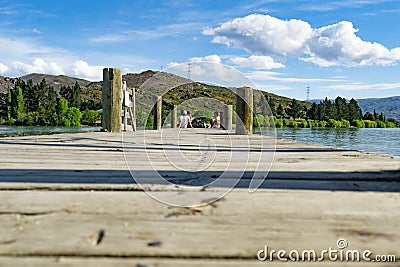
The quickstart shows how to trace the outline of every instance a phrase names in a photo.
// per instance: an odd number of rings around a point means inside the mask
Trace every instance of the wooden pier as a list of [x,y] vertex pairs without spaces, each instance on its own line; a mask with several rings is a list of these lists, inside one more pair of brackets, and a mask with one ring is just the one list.
[[[184,143],[183,152],[188,157],[199,154],[197,139],[212,138],[217,145],[216,164],[212,169],[192,175],[178,171],[161,160],[155,165],[171,182],[194,186],[183,191],[175,186],[159,184],[137,185],[130,174],[124,155],[124,149],[140,154],[146,149],[151,152],[151,157],[162,159],[165,146],[156,140],[151,141],[158,132],[149,131],[145,148],[139,140],[145,132],[130,133],[132,138],[129,147],[124,147],[121,133],[88,133],[6,138],[0,140],[0,265],[49,266],[59,263],[80,266],[195,266],[293,266],[291,262],[281,262],[275,258],[273,262],[261,262],[257,260],[257,252],[267,246],[275,250],[310,250],[321,251],[330,247],[337,249],[336,241],[343,237],[348,243],[348,249],[373,251],[374,255],[397,255],[397,263],[385,263],[378,266],[398,266],[400,253],[400,157],[336,149],[278,139],[273,164],[268,177],[256,193],[250,194],[248,188],[251,178],[251,163],[234,190],[217,201],[200,207],[175,207],[158,202],[146,194],[143,189],[160,194],[182,194],[207,201],[207,193],[226,189],[222,187],[200,187],[196,184],[212,181],[222,169],[227,159],[224,151],[232,148],[222,130],[206,129],[186,129],[178,143],[168,140],[169,148]],[[327,258],[314,266],[375,266],[370,262],[330,262]],[[310,262],[301,262],[298,266],[311,266]],[[254,135],[247,138],[254,140],[262,137]],[[180,131],[177,129],[163,129],[163,131]],[[250,158],[258,152],[251,150]]]

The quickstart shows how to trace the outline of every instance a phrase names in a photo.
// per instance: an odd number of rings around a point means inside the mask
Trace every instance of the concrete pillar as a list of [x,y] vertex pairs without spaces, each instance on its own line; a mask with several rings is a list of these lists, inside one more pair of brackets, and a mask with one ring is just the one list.
[[236,135],[251,135],[253,130],[253,89],[248,87],[243,87],[241,88],[237,88],[236,99],[236,112],[237,116],[236,123]]
[[232,120],[233,106],[231,105],[225,105],[223,106],[222,119],[221,117],[222,122],[221,123],[225,130],[232,130]]
[[104,131],[115,132],[121,132],[122,116],[122,74],[120,69],[112,68],[104,68],[103,71],[102,104],[103,111],[102,122],[102,127]]
[[173,109],[171,113],[171,128],[177,128],[177,106],[175,105],[174,104]]
[[154,109],[154,122],[153,129],[156,130],[161,130],[162,126],[162,98],[161,96],[157,96],[156,99],[156,103]]

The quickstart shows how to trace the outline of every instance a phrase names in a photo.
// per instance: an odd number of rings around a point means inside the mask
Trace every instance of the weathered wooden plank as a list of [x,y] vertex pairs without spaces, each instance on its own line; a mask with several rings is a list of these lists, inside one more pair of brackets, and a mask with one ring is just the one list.
[[[291,191],[273,190],[252,194],[245,192],[234,192],[214,204],[196,208],[171,208],[152,199],[142,192],[1,192],[2,200],[0,207],[0,234],[1,238],[0,255],[7,256],[15,255],[24,256],[36,255],[51,256],[103,256],[195,258],[222,258],[255,259],[257,251],[266,245],[274,249],[312,249],[319,251],[335,246],[338,238],[345,238],[348,242],[349,248],[362,250],[369,249],[378,254],[394,254],[398,256],[400,245],[398,229],[400,225],[400,204],[398,194],[386,193],[325,192],[313,191]],[[101,230],[104,235],[97,245],[97,237]],[[193,196],[200,194],[207,198],[204,192],[192,192]],[[153,241],[160,242],[155,246],[148,246]]]
[[[221,259],[179,259],[157,258],[111,257],[70,257],[62,256],[60,257],[0,257],[0,266],[39,266],[44,267],[58,265],[65,266],[92,266],[97,267],[110,266],[133,267],[131,266],[144,267],[154,267],[158,266],[169,267],[184,267],[188,266],[199,267],[203,267],[205,266],[212,267],[249,266],[247,267],[260,266],[270,266],[289,267],[294,265],[303,267],[304,266],[321,266],[326,267],[339,266],[354,266],[365,267],[374,265],[370,262],[331,262],[327,261],[314,263],[306,262],[280,262],[276,261],[270,262],[260,262],[255,260]],[[379,266],[385,267],[394,266],[398,266],[398,263],[394,262],[388,262],[384,263],[379,263]]]

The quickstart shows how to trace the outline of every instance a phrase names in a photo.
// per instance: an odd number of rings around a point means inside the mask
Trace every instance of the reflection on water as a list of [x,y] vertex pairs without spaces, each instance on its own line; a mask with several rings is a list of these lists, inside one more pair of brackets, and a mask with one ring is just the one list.
[[285,128],[281,129],[276,129],[276,134],[278,138],[285,138],[300,142],[305,142],[353,150],[358,150],[368,152],[373,152],[400,156],[400,128],[365,128],[335,129],[325,128],[321,129],[317,128],[311,129],[308,128],[304,129],[296,129]]
[[49,134],[64,133],[70,133],[89,132],[100,131],[101,127],[56,127],[50,126],[46,127],[36,126],[0,126],[0,137],[13,136],[18,136],[41,135]]

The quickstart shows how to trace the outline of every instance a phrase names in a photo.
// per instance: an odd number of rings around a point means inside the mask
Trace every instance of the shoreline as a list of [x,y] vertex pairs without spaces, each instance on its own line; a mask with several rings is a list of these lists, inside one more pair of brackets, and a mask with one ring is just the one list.
[[[10,126],[13,127],[21,127],[21,129],[28,128],[43,129],[50,128],[48,131],[41,132],[39,131],[35,131],[32,133],[23,134],[19,135],[2,135],[0,130],[0,140],[5,138],[16,137],[25,137],[46,135],[63,134],[72,134],[90,132],[101,132],[101,127],[93,126],[68,127],[50,126]],[[399,155],[391,153],[386,151],[382,151],[364,150],[357,147],[353,148],[349,147],[332,144],[325,144],[322,142],[314,142],[306,140],[299,140],[298,141],[299,137],[295,138],[284,136],[279,136],[276,133],[276,138],[279,138],[307,144],[312,145],[320,145],[331,148],[343,150],[353,151],[357,151],[365,153],[373,153],[381,155],[386,155],[396,157],[400,157],[400,152]],[[368,129],[368,131],[377,131],[385,129],[386,130],[391,131],[399,128],[274,128],[276,132],[283,131],[307,131],[307,129],[310,131],[355,131],[359,129]],[[56,129],[66,129],[60,131],[52,132],[51,128]],[[6,126],[4,127],[8,127],[8,125],[0,125],[0,128]],[[87,131],[85,130],[81,131],[82,127],[84,129],[91,129]],[[261,134],[259,130],[256,134]],[[162,128],[165,129],[170,129],[168,128]],[[266,134],[268,131],[266,129]]]
[[[121,134],[97,132],[1,138],[0,171],[0,209],[0,229],[7,229],[1,233],[0,262],[10,263],[35,261],[41,264],[60,262],[81,264],[105,262],[154,266],[169,260],[169,266],[205,265],[210,266],[259,266],[257,251],[267,246],[272,249],[311,249],[319,251],[335,246],[338,238],[346,238],[350,249],[372,250],[377,254],[390,255],[399,244],[398,219],[400,215],[400,160],[389,156],[341,150],[280,139],[276,139],[275,157],[267,179],[255,193],[249,194],[250,179],[247,175],[254,171],[259,152],[253,145],[261,136],[250,136],[249,166],[244,174],[233,172],[231,176],[220,179],[219,185],[199,188],[196,183],[213,181],[217,172],[225,170],[228,153],[244,153],[238,148],[229,147],[228,138],[220,131],[188,130],[179,139],[182,151],[188,158],[199,158],[198,142],[204,138],[213,138],[218,147],[214,165],[200,174],[178,171],[168,164],[163,155],[164,148],[158,141],[156,130],[145,134],[149,141],[144,148],[140,142],[143,132],[127,133],[132,138],[125,148],[121,143]],[[186,183],[185,188],[155,183],[151,175],[143,170],[142,174],[149,184],[135,184],[129,171],[124,154],[124,148],[141,165],[145,148],[155,167],[171,181],[179,184]],[[220,199],[197,207],[177,207],[164,204],[150,197],[148,192],[163,197],[182,197],[210,201],[210,195],[224,193],[234,177],[240,179],[236,187]],[[177,139],[170,139],[165,147],[169,151],[177,150]],[[232,164],[241,164],[232,160]]]
[[[1,157],[0,182],[16,183],[20,182],[29,184],[36,183],[47,183],[108,184],[112,185],[129,184],[133,182],[123,154],[122,134],[116,134],[100,132],[88,132],[84,133],[46,135],[2,138],[0,142],[4,152]],[[332,189],[361,191],[391,190],[400,191],[400,183],[391,183],[400,179],[400,158],[395,156],[352,150],[339,149],[322,145],[308,144],[286,139],[277,138],[273,161],[266,181],[262,182],[262,188],[280,188],[317,189],[320,185],[322,190]],[[155,168],[159,168],[173,182],[185,182],[193,185],[211,182],[225,169],[226,161],[225,150],[230,145],[223,143],[227,141],[222,132],[216,131],[208,132],[207,130],[189,129],[190,135],[184,135],[181,141],[185,143],[193,141],[191,136],[205,137],[215,139],[222,152],[216,153],[215,167],[211,167],[204,172],[191,174],[178,171],[164,161],[163,148],[157,141],[146,148],[137,145],[132,153],[143,155],[143,149],[147,149],[154,160]],[[258,158],[256,153],[250,153],[249,163],[238,185],[241,189],[248,187]],[[153,138],[157,135],[157,131],[149,131],[146,138]],[[127,133],[140,138],[142,132]],[[167,150],[176,147],[171,144],[165,144]],[[198,153],[197,150],[189,150],[184,153]],[[236,177],[234,172],[226,181]],[[1,169],[9,170],[1,176]],[[251,140],[256,140],[258,136],[252,136]],[[140,144],[134,137],[133,143]],[[82,170],[77,173],[73,170]]]

